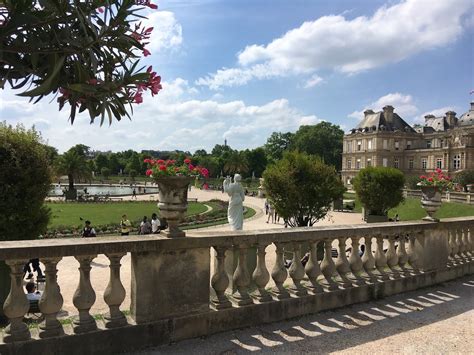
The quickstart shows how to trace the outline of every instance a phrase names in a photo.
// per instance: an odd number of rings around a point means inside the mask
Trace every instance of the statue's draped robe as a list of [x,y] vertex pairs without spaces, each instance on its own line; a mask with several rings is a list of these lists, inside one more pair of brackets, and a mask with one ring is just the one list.
[[245,196],[243,188],[240,183],[228,183],[224,182],[224,190],[230,197],[229,201],[228,212],[228,221],[230,225],[232,230],[243,230],[243,203]]

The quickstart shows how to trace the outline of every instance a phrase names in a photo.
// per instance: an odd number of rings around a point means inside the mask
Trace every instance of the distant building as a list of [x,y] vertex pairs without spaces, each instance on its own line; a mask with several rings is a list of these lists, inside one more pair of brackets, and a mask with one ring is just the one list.
[[345,136],[343,141],[342,176],[344,183],[347,187],[351,186],[351,179],[357,174],[360,169],[370,166],[384,166],[398,168],[407,175],[421,175],[427,172],[431,172],[438,168],[451,175],[465,169],[474,169],[474,102],[472,102],[470,110],[457,119],[455,111],[448,111],[442,118],[431,115],[426,115],[424,125],[411,126],[397,114],[392,106],[384,106],[383,111],[377,112],[370,110],[365,110],[363,120]]

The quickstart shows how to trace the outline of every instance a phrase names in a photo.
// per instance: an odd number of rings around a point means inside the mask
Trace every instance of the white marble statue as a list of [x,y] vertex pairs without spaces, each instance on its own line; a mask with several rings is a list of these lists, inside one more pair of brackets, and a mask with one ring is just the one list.
[[232,184],[230,176],[225,179],[223,184],[224,190],[229,196],[228,215],[228,221],[230,225],[232,230],[243,230],[243,202],[245,198],[244,190],[240,182],[242,177],[238,174],[234,174],[234,181]]

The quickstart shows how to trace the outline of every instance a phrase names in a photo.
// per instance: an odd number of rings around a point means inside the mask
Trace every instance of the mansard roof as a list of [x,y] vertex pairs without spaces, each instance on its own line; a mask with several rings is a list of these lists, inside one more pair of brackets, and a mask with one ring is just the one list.
[[374,112],[371,110],[366,110],[364,113],[365,115],[364,119],[359,123],[355,129],[357,131],[375,130],[380,131],[397,131],[408,132],[412,133],[416,131],[405,121],[396,113],[391,113],[392,117],[391,120],[387,117],[390,113],[382,111],[378,112]]

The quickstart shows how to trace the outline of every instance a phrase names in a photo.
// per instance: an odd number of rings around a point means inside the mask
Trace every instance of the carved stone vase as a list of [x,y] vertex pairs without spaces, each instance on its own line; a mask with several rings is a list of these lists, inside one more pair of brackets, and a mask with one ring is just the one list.
[[158,206],[160,210],[161,217],[165,218],[168,225],[168,228],[162,232],[167,238],[184,237],[186,233],[179,228],[179,223],[184,217],[187,207],[188,187],[191,181],[191,177],[181,176],[167,176],[165,177],[160,177],[155,179],[159,189],[159,199]]
[[427,212],[428,216],[424,217],[423,220],[428,221],[439,222],[439,219],[435,218],[434,215],[441,205],[441,198],[442,196],[441,191],[438,187],[434,186],[421,186],[422,195],[421,202],[422,206]]

